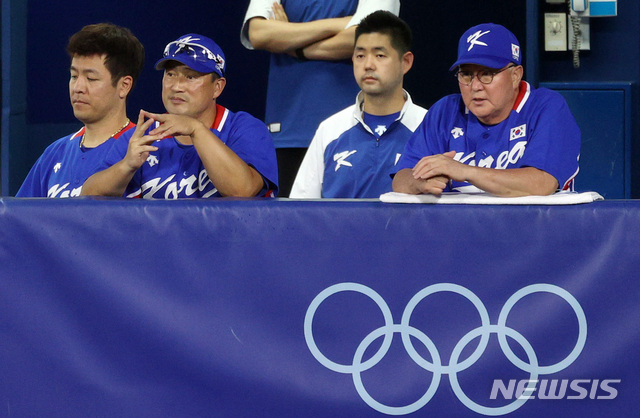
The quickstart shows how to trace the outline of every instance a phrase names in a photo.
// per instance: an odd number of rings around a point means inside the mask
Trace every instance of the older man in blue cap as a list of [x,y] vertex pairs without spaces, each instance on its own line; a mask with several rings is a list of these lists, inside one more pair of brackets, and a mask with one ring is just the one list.
[[274,196],[277,192],[277,165],[273,141],[266,127],[262,122],[245,112],[234,113],[218,104],[217,100],[226,85],[226,63],[223,51],[213,40],[199,34],[187,34],[167,45],[162,58],[157,61],[154,68],[164,71],[162,86],[162,99],[168,114],[156,114],[141,110],[136,131],[128,142],[116,143],[106,158],[101,171],[89,178],[83,188],[83,194],[167,199],[230,196]]
[[580,131],[565,101],[558,93],[543,88],[535,89],[523,79],[522,55],[519,42],[511,32],[502,26],[490,23],[473,27],[465,32],[459,41],[457,61],[451,66],[459,83],[460,93],[444,97],[433,106],[410,140],[397,166],[398,170],[394,177],[393,188],[394,192],[441,195],[444,191],[485,192],[498,196],[548,195],[560,190],[571,190],[577,173],[580,148]]

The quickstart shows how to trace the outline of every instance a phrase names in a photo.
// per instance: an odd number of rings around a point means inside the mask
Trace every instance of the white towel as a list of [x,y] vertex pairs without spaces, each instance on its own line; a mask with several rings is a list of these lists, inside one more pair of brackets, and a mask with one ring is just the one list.
[[486,193],[477,193],[469,194],[452,192],[450,193],[444,193],[439,197],[427,194],[415,195],[391,192],[380,195],[380,201],[388,203],[416,203],[439,204],[463,204],[508,205],[567,205],[589,203],[598,200],[605,200],[602,196],[596,192],[585,192],[581,193],[571,192],[560,192],[546,196],[501,197],[494,196]]

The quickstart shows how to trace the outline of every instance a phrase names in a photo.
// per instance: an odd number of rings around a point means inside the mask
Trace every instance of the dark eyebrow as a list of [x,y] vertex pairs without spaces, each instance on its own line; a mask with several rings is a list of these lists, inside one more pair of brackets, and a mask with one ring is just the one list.
[[[376,47],[373,47],[372,50],[377,51],[383,52],[387,52],[387,48],[380,46]],[[355,46],[354,50],[359,51],[366,50],[366,48],[359,46]]]
[[[98,71],[94,69],[86,69],[82,71],[82,73],[89,74],[98,74]],[[70,70],[78,72],[80,72],[79,70],[72,65],[70,66]]]

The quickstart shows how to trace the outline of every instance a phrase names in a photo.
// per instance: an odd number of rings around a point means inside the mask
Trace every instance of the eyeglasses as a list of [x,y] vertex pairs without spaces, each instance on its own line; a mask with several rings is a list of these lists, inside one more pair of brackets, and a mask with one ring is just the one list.
[[475,74],[469,71],[458,70],[455,74],[460,85],[468,86],[471,85],[474,77],[477,77],[479,81],[483,84],[490,84],[493,80],[494,76],[508,69],[517,66],[512,64],[502,69],[498,70],[481,70],[476,73]]
[[167,45],[164,51],[164,57],[174,57],[179,54],[185,54],[192,57],[196,61],[204,63],[208,63],[213,60],[216,64],[216,68],[218,68],[224,77],[224,59],[220,56],[216,56],[211,50],[204,46],[197,43],[184,41],[174,41]]

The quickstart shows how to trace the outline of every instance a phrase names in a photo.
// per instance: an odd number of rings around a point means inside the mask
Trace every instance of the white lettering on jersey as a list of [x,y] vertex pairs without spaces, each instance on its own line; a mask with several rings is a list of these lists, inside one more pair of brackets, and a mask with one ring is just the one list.
[[338,170],[341,166],[345,166],[352,167],[352,165],[350,162],[346,161],[346,157],[347,158],[358,151],[356,150],[352,150],[354,151],[345,151],[340,153],[334,154],[333,159],[336,163],[335,171],[337,172]]
[[397,164],[402,155],[401,153],[397,153],[395,159],[394,165],[398,165]]
[[386,131],[387,129],[386,125],[378,125],[375,131],[378,135],[378,136],[382,136]]
[[[477,164],[478,167],[505,169],[510,164],[512,165],[517,163],[521,159],[524,154],[527,143],[527,141],[520,141],[514,145],[512,149],[503,151],[494,162],[494,156],[488,156],[485,158],[478,161]],[[476,153],[473,152],[465,156],[463,152],[460,152],[455,155],[454,160],[467,164],[471,166],[476,166],[476,161],[472,159],[475,158]],[[495,167],[493,166],[495,161]]]
[[[519,160],[524,154],[527,142],[525,141],[520,141],[509,151],[507,150],[503,151],[497,158],[495,166],[496,169],[504,169],[510,164],[516,164]],[[480,167],[485,167],[492,168],[493,162],[493,157],[490,156],[485,159],[480,161],[479,164]]]
[[[152,179],[144,183],[141,187],[141,193],[143,197],[148,198],[159,197],[154,195],[159,191],[166,187],[163,198],[168,199],[177,199],[183,192],[186,197],[194,196],[198,191],[202,192],[206,189],[208,185],[212,184],[205,169],[202,169],[197,178],[193,173],[190,177],[183,178],[179,181],[172,181],[176,175],[174,174],[162,182],[160,177]],[[217,188],[213,187],[210,191],[206,192],[202,197],[207,198],[212,196],[217,192]]]
[[480,30],[475,33],[471,35],[467,38],[467,42],[469,45],[468,51],[470,51],[475,45],[486,46],[487,46],[487,44],[483,42],[479,41],[479,38],[490,32],[490,31],[481,32]]
[[147,161],[148,165],[152,167],[157,164],[158,164],[159,161],[158,161],[157,157],[153,155],[149,155],[149,156],[146,161]]
[[456,139],[464,135],[464,130],[463,132],[462,128],[457,127],[453,127],[455,128],[451,130],[451,133],[454,139]]
[[147,190],[150,190],[150,192],[146,194],[152,197],[159,190],[161,189],[175,177],[175,173],[161,183],[160,182],[160,177],[155,178],[148,181],[141,185],[141,192],[144,196]]
[[61,163],[59,162],[55,164],[53,168],[55,174],[56,173],[61,169]]
[[475,165],[475,163],[473,160],[469,162],[468,163],[469,160],[474,158],[475,156],[475,152],[470,153],[470,154],[466,156],[465,157],[463,152],[457,152],[453,159],[462,163],[470,165]]
[[494,162],[494,158],[493,156],[489,156],[485,158],[480,160],[478,164],[478,167],[491,168]]
[[79,196],[81,192],[82,186],[69,190],[65,190],[70,183],[66,183],[62,185],[56,184],[49,188],[47,192],[47,197],[52,198],[57,198],[55,197],[63,198],[74,197]]

